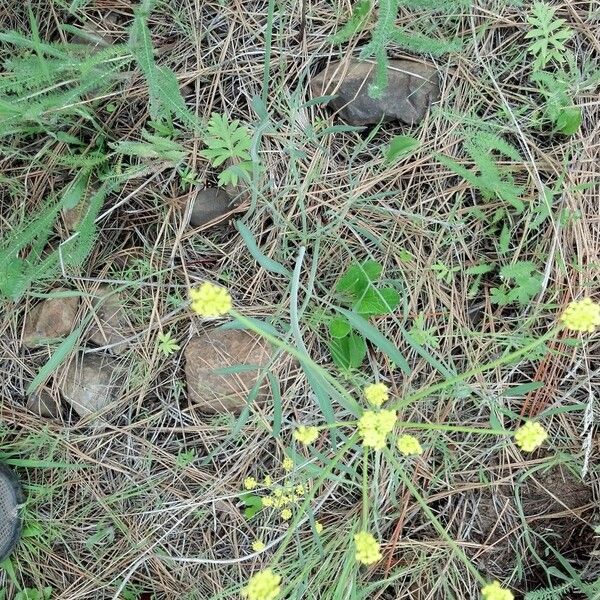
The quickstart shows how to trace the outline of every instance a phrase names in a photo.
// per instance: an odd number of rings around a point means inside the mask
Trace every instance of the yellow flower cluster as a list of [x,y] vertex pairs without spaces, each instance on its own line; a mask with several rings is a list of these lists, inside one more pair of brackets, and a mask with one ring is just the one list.
[[280,510],[280,515],[283,520],[289,520],[293,515],[291,508],[298,505],[305,495],[306,489],[304,485],[299,484],[294,487],[290,485],[283,487],[278,487],[273,490],[271,494],[262,498],[261,500],[264,507]]
[[311,444],[318,438],[319,432],[318,428],[313,426],[304,426],[300,426],[294,431],[293,436],[295,440],[307,446]]
[[191,289],[189,292],[192,310],[201,316],[206,317],[218,317],[223,315],[230,311],[232,307],[232,300],[229,292],[225,289],[208,282],[204,282],[197,288]]
[[358,421],[358,432],[362,439],[363,446],[373,448],[376,450],[381,450],[385,447],[387,435],[393,430],[397,417],[395,411],[391,410],[382,410],[379,412],[369,411],[365,411]]
[[272,569],[268,568],[252,576],[248,582],[247,586],[242,591],[242,596],[250,600],[274,600],[279,594],[281,590],[280,586],[281,576],[275,574]]
[[322,534],[324,527],[322,523],[318,521],[315,521],[315,529],[317,534],[320,535]]
[[483,600],[514,600],[514,595],[509,590],[502,588],[498,581],[494,581],[493,583],[488,584],[481,589],[481,593]]
[[363,392],[368,403],[375,407],[379,407],[388,400],[389,396],[388,392],[388,388],[385,384],[381,383],[367,385],[364,389]]
[[[292,510],[302,502],[309,488],[307,485],[300,483],[286,483],[283,485],[273,485],[273,479],[270,474],[266,474],[260,483],[255,477],[251,476],[245,478],[243,482],[244,489],[249,491],[254,490],[259,487],[271,489],[266,493],[259,489],[258,493],[263,507],[268,508],[272,508],[280,512],[280,517],[285,521],[290,520],[293,514]],[[282,461],[282,468],[289,472],[294,467],[294,463],[291,458],[287,457]],[[265,493],[264,497],[261,493]]]
[[536,422],[529,421],[516,430],[514,436],[516,444],[523,450],[527,452],[531,452],[542,445],[544,441],[548,438],[548,434],[540,424]]
[[357,561],[363,563],[361,564],[369,565],[379,561],[382,557],[379,544],[371,533],[365,531],[361,531],[354,536],[356,550],[355,557]]
[[262,540],[258,539],[252,543],[252,547],[253,551],[258,552],[260,552],[264,550],[266,546],[264,542]]
[[243,482],[243,485],[244,489],[249,491],[254,489],[256,488],[258,484],[257,480],[253,477],[249,476],[251,477],[246,477]]
[[589,298],[585,298],[579,301],[572,301],[567,307],[560,319],[567,328],[574,331],[583,332],[594,332],[596,327],[600,326],[600,305]]
[[412,435],[404,434],[399,437],[397,441],[397,447],[401,454],[405,456],[414,455],[419,455],[423,453],[423,450],[418,439]]

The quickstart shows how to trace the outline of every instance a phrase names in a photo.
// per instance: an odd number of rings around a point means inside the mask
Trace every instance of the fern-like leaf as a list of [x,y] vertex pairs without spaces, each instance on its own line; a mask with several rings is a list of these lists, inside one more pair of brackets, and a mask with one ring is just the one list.
[[[427,53],[439,55],[456,50],[461,46],[456,41],[446,42],[403,28],[397,28],[396,23],[399,7],[409,4],[411,8],[427,9],[431,10],[432,2],[414,0],[410,2],[403,0],[379,0],[379,8],[377,20],[370,42],[361,50],[360,58],[364,59],[375,58],[376,66],[374,81],[369,88],[369,95],[374,98],[380,98],[388,84],[388,65],[387,48],[392,42],[414,52]],[[462,3],[458,0],[447,0],[441,4],[446,4],[455,8]]]
[[555,587],[550,587],[539,590],[528,592],[524,595],[524,600],[562,600],[568,592],[572,590],[574,586],[572,582],[567,582],[563,584]]
[[207,134],[204,140],[207,148],[201,151],[201,155],[208,159],[214,168],[221,166],[227,161],[232,161],[234,164],[221,173],[219,179],[219,185],[226,185],[230,183],[236,185],[239,177],[246,177],[252,169],[250,151],[252,139],[248,130],[237,120],[229,122],[225,116],[214,112],[206,127]]
[[200,129],[198,120],[187,108],[180,92],[176,76],[171,70],[165,67],[158,67],[155,62],[154,51],[149,30],[146,23],[147,12],[141,9],[137,9],[129,41],[129,47],[135,58],[147,82],[149,91],[149,107],[150,115],[153,120],[170,122],[172,115],[176,117],[186,126],[196,130]]
[[438,161],[466,180],[473,187],[479,190],[484,198],[492,198],[496,197],[508,203],[520,214],[524,209],[524,204],[520,197],[525,189],[515,184],[510,172],[506,169],[501,169],[493,158],[493,151],[505,155],[517,162],[522,162],[521,156],[517,149],[500,137],[488,132],[477,130],[467,132],[464,146],[470,158],[475,164],[475,169],[468,169],[450,157],[444,156],[438,156]]
[[528,48],[529,53],[535,56],[533,66],[535,71],[542,71],[551,60],[562,65],[566,60],[566,49],[565,44],[572,35],[571,29],[565,26],[565,19],[554,18],[557,9],[543,2],[535,2],[526,20],[531,27],[525,38],[533,41]]
[[333,44],[340,44],[349,40],[359,32],[363,30],[369,18],[372,8],[372,4],[371,0],[359,0],[353,8],[351,16],[344,26],[331,37],[330,42]]

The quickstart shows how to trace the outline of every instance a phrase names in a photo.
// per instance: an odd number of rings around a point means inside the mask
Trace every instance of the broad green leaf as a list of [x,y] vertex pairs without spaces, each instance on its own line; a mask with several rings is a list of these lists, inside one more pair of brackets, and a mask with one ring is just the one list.
[[556,122],[557,129],[562,133],[566,135],[572,135],[578,131],[582,122],[582,113],[580,107],[568,107],[562,109]]
[[360,367],[366,355],[367,349],[365,341],[363,337],[355,333],[351,333],[346,337],[332,340],[329,345],[330,351],[335,364],[339,367],[345,370]]
[[355,303],[354,308],[358,313],[364,316],[373,316],[389,314],[399,305],[400,299],[399,293],[394,288],[384,288],[380,289],[371,287],[364,292],[360,299]]
[[410,136],[402,135],[393,138],[388,146],[383,151],[385,162],[389,164],[394,162],[401,157],[411,153],[419,147],[419,140]]
[[245,505],[244,515],[246,519],[250,520],[259,512],[262,510],[262,501],[260,497],[253,494],[244,494],[241,498]]
[[359,264],[352,264],[346,272],[338,282],[335,288],[337,292],[351,294],[359,298],[363,291],[368,287],[369,283],[377,280],[381,274],[383,267],[380,263],[374,260],[367,260]]
[[351,332],[351,327],[347,320],[339,317],[334,317],[329,324],[329,333],[332,338],[342,338],[347,336]]

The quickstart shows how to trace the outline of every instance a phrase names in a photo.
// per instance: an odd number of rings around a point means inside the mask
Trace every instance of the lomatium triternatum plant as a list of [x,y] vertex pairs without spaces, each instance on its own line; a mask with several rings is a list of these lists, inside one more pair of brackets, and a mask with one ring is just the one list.
[[[527,347],[458,377],[420,390],[395,402],[387,386],[381,382],[371,383],[362,389],[363,405],[356,420],[337,422],[333,424],[298,424],[291,439],[308,453],[323,431],[333,428],[348,431],[349,436],[322,475],[310,484],[291,485],[285,482],[276,486],[268,473],[261,482],[249,475],[244,482],[246,492],[260,488],[269,492],[262,499],[262,506],[279,509],[281,518],[289,523],[288,531],[274,556],[272,565],[252,575],[240,592],[248,600],[274,600],[281,597],[283,578],[278,572],[277,563],[290,540],[293,532],[301,526],[303,515],[325,478],[341,460],[344,454],[358,442],[362,445],[364,462],[363,474],[361,526],[347,539],[357,562],[368,567],[383,559],[382,544],[375,534],[376,528],[371,525],[369,489],[369,457],[379,454],[384,456],[440,534],[481,585],[481,599],[486,600],[513,600],[514,596],[508,587],[497,581],[486,581],[459,546],[453,541],[428,506],[410,477],[411,461],[426,460],[423,447],[416,432],[423,429],[441,431],[474,433],[508,437],[524,452],[532,452],[544,444],[549,435],[541,423],[527,420],[514,430],[493,429],[400,421],[398,409],[405,406],[413,399],[424,397],[477,374],[519,358],[534,347],[552,339],[562,327],[574,332],[593,333],[600,324],[600,305],[588,297],[570,303],[562,314],[557,325]],[[203,318],[214,318],[230,315],[242,325],[265,335],[270,341],[295,353],[293,349],[259,329],[254,323],[236,311],[228,290],[206,282],[190,291],[191,309]],[[294,469],[294,461],[287,456],[282,463],[283,470],[288,474]],[[258,552],[265,550],[265,543],[258,538],[253,544],[253,551]],[[322,526],[318,521],[315,525],[316,533],[322,533]]]

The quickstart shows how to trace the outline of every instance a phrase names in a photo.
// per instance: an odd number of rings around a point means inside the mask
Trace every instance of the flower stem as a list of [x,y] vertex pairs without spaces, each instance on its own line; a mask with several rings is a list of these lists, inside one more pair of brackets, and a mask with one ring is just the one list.
[[464,563],[467,568],[482,586],[486,584],[486,580],[479,572],[475,566],[467,556],[463,549],[453,540],[444,527],[430,509],[427,503],[414,484],[400,463],[391,451],[386,448],[385,451],[387,457],[395,466],[398,474],[405,485],[439,534],[446,542],[449,546],[454,554]]

